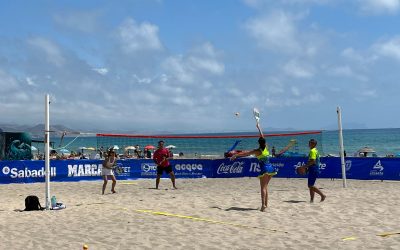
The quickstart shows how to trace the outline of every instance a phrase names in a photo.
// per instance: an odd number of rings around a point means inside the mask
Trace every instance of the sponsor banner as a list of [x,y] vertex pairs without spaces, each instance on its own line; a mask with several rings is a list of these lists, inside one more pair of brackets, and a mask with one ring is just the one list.
[[[198,160],[192,159],[194,160],[171,160],[170,162],[175,175],[178,178],[213,178],[212,166],[213,168],[212,160]],[[140,171],[140,178],[155,178],[157,174],[157,165],[152,161],[142,161],[140,164],[141,173]],[[169,175],[164,172],[162,177],[169,177]]]
[[[259,163],[256,158],[240,158],[233,161],[226,159],[218,159],[212,160],[198,159],[182,159],[172,160],[171,164],[177,178],[221,178],[254,177],[259,175],[260,171]],[[347,157],[345,163],[347,178],[351,179],[378,180],[400,180],[400,158],[361,158]],[[50,160],[50,169],[51,181],[70,181],[93,180],[101,180],[102,160]],[[0,161],[0,183],[17,183],[44,182],[45,170],[45,166],[44,161],[40,161],[20,160],[21,161]],[[125,160],[118,160],[115,171],[118,180],[134,179],[141,178],[155,178],[157,168],[154,162],[149,159],[129,159]],[[271,164],[278,169],[278,173],[276,177],[287,178],[303,178],[306,176],[300,176],[296,174],[295,169],[303,165],[307,162],[307,158],[299,157],[284,157],[280,158],[271,158]],[[341,165],[340,158],[336,157],[325,157],[321,159],[319,178],[341,178]],[[169,177],[164,172],[163,177]]]
[[213,176],[213,161],[211,160],[170,160],[171,164],[175,173],[175,176],[179,178],[212,178]]
[[229,159],[214,160],[213,163],[214,167],[213,176],[216,178],[233,178],[249,176],[249,171],[250,167],[252,164],[257,159],[247,158],[239,158],[234,161],[230,161]]

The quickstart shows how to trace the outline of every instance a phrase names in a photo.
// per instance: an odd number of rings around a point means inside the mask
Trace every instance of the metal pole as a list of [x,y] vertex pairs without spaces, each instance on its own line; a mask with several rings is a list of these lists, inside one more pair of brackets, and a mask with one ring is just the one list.
[[338,123],[339,141],[340,152],[341,164],[342,173],[343,187],[345,188],[347,187],[346,176],[345,160],[344,155],[343,135],[342,130],[341,109],[338,105],[337,109],[338,119]]
[[49,210],[51,206],[50,197],[50,161],[49,156],[50,158],[50,151],[49,153],[50,147],[50,136],[49,115],[49,105],[50,103],[49,98],[49,94],[46,94],[45,97],[45,140],[44,138],[45,144],[45,191],[46,189],[45,198],[46,210]]

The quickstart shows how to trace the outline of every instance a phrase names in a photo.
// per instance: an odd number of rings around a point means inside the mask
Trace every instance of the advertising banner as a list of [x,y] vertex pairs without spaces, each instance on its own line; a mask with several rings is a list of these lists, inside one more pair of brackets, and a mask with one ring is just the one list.
[[[171,164],[177,178],[228,178],[255,177],[259,175],[260,171],[260,167],[257,158],[240,158],[233,161],[226,159],[217,159],[213,160],[199,159],[181,159],[171,160]],[[375,180],[400,180],[400,158],[357,158],[351,157],[346,159],[346,174],[348,179]],[[50,160],[51,177],[51,181],[71,181],[94,180],[101,180],[102,160]],[[38,160],[34,161],[30,160],[20,160],[18,161],[0,161],[0,184],[15,183],[44,182],[44,161]],[[118,180],[122,180],[144,178],[156,178],[157,167],[153,161],[149,159],[126,159],[128,160],[117,160],[117,167],[114,171]],[[307,158],[299,157],[284,157],[280,158],[271,158],[270,163],[278,169],[278,173],[275,177],[288,178],[303,178],[307,176],[296,175],[295,169],[299,166],[303,165],[307,162]],[[334,157],[325,157],[321,159],[319,178],[341,178],[341,167],[340,158]],[[162,177],[169,177],[164,173]]]

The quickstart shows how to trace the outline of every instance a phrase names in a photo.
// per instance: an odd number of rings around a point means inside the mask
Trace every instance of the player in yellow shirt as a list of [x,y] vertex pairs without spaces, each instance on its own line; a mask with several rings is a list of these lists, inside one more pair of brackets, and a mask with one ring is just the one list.
[[317,141],[313,139],[312,138],[309,142],[309,147],[310,149],[308,161],[304,167],[307,169],[308,175],[308,186],[310,194],[310,202],[312,203],[314,200],[315,193],[319,194],[321,198],[321,202],[325,201],[326,196],[315,186],[315,183],[319,173],[319,163],[320,165],[319,157],[319,153],[316,147],[317,145]]

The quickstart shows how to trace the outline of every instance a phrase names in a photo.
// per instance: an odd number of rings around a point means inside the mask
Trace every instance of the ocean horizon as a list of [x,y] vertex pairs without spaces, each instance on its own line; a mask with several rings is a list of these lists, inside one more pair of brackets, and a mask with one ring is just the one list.
[[[258,135],[254,132],[227,132],[225,133],[203,133],[145,134],[154,137],[149,139],[141,138],[134,139],[130,138],[100,137],[96,137],[95,134],[73,135],[66,135],[61,141],[61,136],[51,135],[50,139],[53,143],[55,149],[62,148],[72,151],[78,152],[83,147],[95,147],[93,148],[108,147],[111,145],[119,145],[121,152],[124,146],[133,145],[140,145],[142,149],[145,145],[155,145],[158,140],[157,136],[189,136],[221,136]],[[347,129],[343,130],[343,134],[344,148],[348,156],[353,156],[360,148],[367,147],[373,148],[378,156],[383,157],[387,155],[400,155],[400,128],[388,128],[386,129]],[[338,130],[324,130],[319,134],[304,136],[296,136],[270,137],[267,135],[276,134],[284,134],[295,133],[295,131],[279,131],[265,132],[266,137],[270,148],[276,147],[277,152],[286,145],[290,138],[297,140],[296,150],[301,153],[308,153],[307,142],[311,137],[318,141],[318,148],[323,155],[339,155],[339,147]],[[166,138],[166,145],[171,144],[176,146],[175,152],[188,151],[194,154],[193,147],[196,146],[196,150],[203,151],[197,153],[212,154],[222,154],[232,146],[239,139],[235,138],[213,139],[208,138],[208,140]],[[236,149],[242,150],[255,148],[257,144],[256,138],[242,138]],[[43,152],[43,147],[39,144],[32,144]],[[36,137],[32,139],[38,140],[43,139],[42,137]]]

